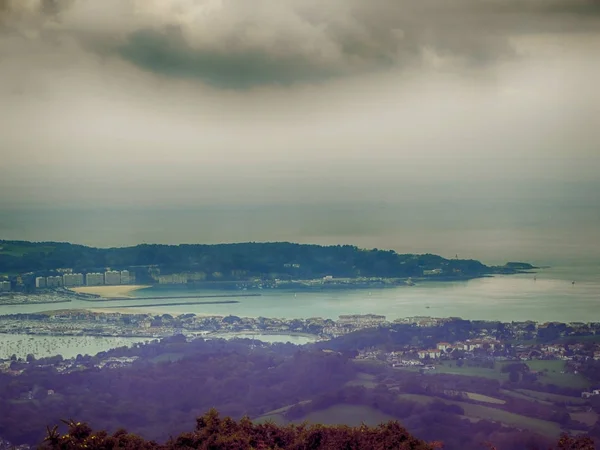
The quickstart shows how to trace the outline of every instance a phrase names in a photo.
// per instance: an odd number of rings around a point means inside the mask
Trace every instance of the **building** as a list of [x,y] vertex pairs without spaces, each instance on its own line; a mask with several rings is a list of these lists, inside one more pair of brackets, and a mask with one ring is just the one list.
[[450,348],[452,348],[452,346],[450,343],[446,342],[439,342],[437,345],[437,350],[439,350],[443,352]]
[[104,280],[106,285],[117,285],[121,284],[121,275],[119,271],[111,270],[105,272],[104,276]]
[[130,275],[128,270],[122,270],[120,273],[120,284],[129,284],[130,282]]
[[68,287],[82,286],[84,283],[84,279],[83,274],[79,273],[65,273],[63,276],[63,286]]
[[418,351],[418,354],[419,358],[424,359],[428,357],[432,359],[437,359],[440,357],[441,353],[439,350],[435,349],[430,349],[428,350],[424,350]]
[[46,287],[50,288],[57,287],[61,287],[63,284],[63,278],[60,276],[50,276],[46,278]]
[[35,284],[36,288],[46,288],[46,283],[47,285],[46,278],[44,277],[36,277],[35,280]]
[[11,285],[10,281],[0,281],[0,292],[7,292],[11,291]]
[[159,284],[185,284],[188,282],[188,278],[187,274],[173,274],[171,275],[161,275],[158,277],[159,281]]
[[94,286],[103,285],[104,283],[104,274],[102,273],[87,273],[86,276],[86,285],[89,286]]
[[423,275],[438,275],[442,273],[442,269],[438,268],[437,269],[429,270],[425,270],[423,271]]

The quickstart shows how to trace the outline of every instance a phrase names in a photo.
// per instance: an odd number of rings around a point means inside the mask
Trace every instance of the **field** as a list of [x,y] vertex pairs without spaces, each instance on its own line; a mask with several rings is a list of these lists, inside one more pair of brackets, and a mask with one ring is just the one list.
[[[589,387],[590,383],[586,378],[579,374],[567,373],[561,373],[565,367],[565,362],[558,360],[532,360],[525,362],[532,371],[537,371],[541,373],[538,379],[542,384],[553,384],[557,386],[579,388],[583,389]],[[502,372],[502,367],[512,362],[496,363],[494,369],[466,366],[458,367],[455,362],[444,361],[436,365],[436,369],[429,372],[430,374],[443,373],[447,374],[486,378],[504,381],[508,381],[508,373]],[[408,370],[404,368],[400,370]]]
[[577,404],[577,405],[586,403],[586,400],[578,397],[573,397],[556,394],[535,391],[523,389],[516,389],[516,392],[523,394],[526,397],[530,397],[539,400],[547,402],[558,403]]
[[466,396],[470,399],[476,401],[487,403],[496,404],[505,404],[506,402],[507,401],[499,399],[492,397],[491,397],[484,395],[475,393],[465,392]]
[[375,381],[375,376],[370,374],[363,373],[359,373],[355,379],[350,381],[345,385],[350,386],[362,386],[366,388],[374,388],[378,385]]
[[[590,383],[586,378],[579,374],[567,373],[561,373],[565,368],[566,362],[559,360],[532,360],[530,361],[526,361],[526,363],[532,371],[536,371],[544,373],[537,379],[544,384],[553,384],[557,386],[579,388],[583,389],[589,387]],[[497,364],[498,370],[501,370],[502,364]]]
[[[556,423],[528,417],[487,406],[474,404],[458,401],[439,399],[446,403],[458,405],[462,407],[467,418],[474,419],[483,419],[502,423],[513,427],[530,430],[548,436],[554,437],[560,435],[560,426]],[[409,394],[400,394],[401,398],[423,403],[432,402],[437,398],[423,395]]]
[[582,412],[571,412],[570,414],[571,418],[578,421],[588,425],[589,426],[593,426],[597,422],[598,418],[598,414],[593,411],[586,411]]
[[529,401],[547,405],[552,405],[553,403],[548,401],[542,400],[522,393],[517,390],[514,391],[502,389],[499,391],[505,395],[515,398]]
[[[363,423],[372,426],[392,420],[395,420],[395,418],[371,407],[346,404],[338,404],[322,410],[311,412],[302,418],[292,421],[298,424],[306,421],[310,423],[318,423],[328,425],[336,425],[340,424],[352,426],[357,426]],[[282,414],[294,405],[290,405],[279,409],[271,411],[255,419],[254,422],[261,423],[271,421],[277,424],[284,424],[289,423]]]
[[492,369],[477,367],[473,367],[465,365],[459,367],[453,362],[445,361],[438,365],[436,365],[436,370],[429,372],[432,374],[439,373],[443,373],[455,375],[472,376],[487,378],[504,381],[504,380],[508,380],[508,373],[502,373],[499,368]]
[[293,422],[300,423],[307,421],[310,423],[319,423],[327,425],[333,425],[342,424],[352,426],[357,426],[363,423],[367,425],[374,426],[391,420],[395,420],[395,418],[382,412],[370,407],[345,404],[338,404],[322,410],[313,412],[301,419]]

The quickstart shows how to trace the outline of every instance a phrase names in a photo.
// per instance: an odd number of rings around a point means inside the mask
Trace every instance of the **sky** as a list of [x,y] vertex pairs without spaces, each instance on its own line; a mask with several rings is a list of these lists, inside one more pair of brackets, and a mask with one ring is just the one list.
[[[101,246],[130,245],[146,240],[169,243],[277,240],[343,243],[442,253],[462,249],[475,257],[506,249],[524,256],[552,247],[552,256],[600,253],[600,131],[600,1],[594,0],[349,0],[0,0],[0,228],[0,235],[10,239],[65,240]],[[538,236],[535,245],[522,244]]]

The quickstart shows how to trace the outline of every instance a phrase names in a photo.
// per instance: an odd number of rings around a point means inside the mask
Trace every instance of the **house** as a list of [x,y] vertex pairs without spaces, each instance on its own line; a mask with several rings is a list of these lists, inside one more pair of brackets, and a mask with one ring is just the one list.
[[419,358],[423,359],[427,357],[428,357],[432,359],[436,359],[440,357],[441,353],[442,352],[436,349],[430,349],[428,350],[422,350],[418,352],[418,354]]
[[448,350],[446,349],[452,348],[451,344],[447,342],[439,342],[437,345],[437,350],[442,351],[442,352]]
[[589,398],[595,396],[600,395],[600,389],[597,389],[593,390],[591,392],[585,391],[581,393],[582,398]]

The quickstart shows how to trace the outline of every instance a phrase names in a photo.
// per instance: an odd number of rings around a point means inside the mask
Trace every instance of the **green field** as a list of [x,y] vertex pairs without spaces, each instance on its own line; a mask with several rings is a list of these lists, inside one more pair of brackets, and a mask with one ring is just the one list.
[[[531,370],[541,372],[538,380],[543,384],[552,384],[563,387],[571,387],[584,389],[590,386],[589,382],[586,378],[579,374],[567,373],[561,373],[565,367],[565,362],[558,360],[533,360],[525,362]],[[430,374],[442,373],[446,374],[487,378],[502,381],[508,381],[509,374],[502,372],[502,366],[515,362],[508,362],[496,363],[495,368],[491,369],[465,365],[458,367],[455,362],[444,361],[436,365],[436,369],[426,372]],[[543,372],[546,368],[547,372]],[[403,368],[400,370],[407,370]]]
[[523,389],[516,389],[515,391],[522,394],[527,397],[531,397],[538,400],[555,403],[562,403],[562,402],[579,405],[584,404],[587,402],[585,399],[577,397],[566,396],[562,395],[543,392],[529,390]]
[[441,373],[456,375],[471,376],[487,378],[504,381],[504,380],[508,380],[508,374],[500,372],[499,368],[492,369],[477,367],[473,367],[465,365],[458,367],[455,362],[444,361],[440,364],[436,365],[436,369],[429,372],[430,374]]
[[525,416],[486,406],[454,401],[453,401],[450,402],[461,406],[464,410],[466,416],[500,422],[513,427],[520,428],[524,428],[548,436],[558,436],[561,431],[560,426],[556,423],[539,419],[532,418]]
[[574,412],[570,413],[571,418],[578,421],[588,425],[589,426],[594,426],[598,419],[598,414],[593,411],[587,411],[585,412]]
[[359,373],[354,380],[349,381],[346,385],[349,386],[362,386],[366,388],[375,388],[377,385],[376,378],[374,375],[363,373]]
[[[525,362],[532,371],[538,371],[543,373],[537,379],[543,384],[553,384],[557,386],[566,387],[579,388],[583,389],[589,387],[590,383],[586,378],[579,374],[567,373],[561,373],[565,368],[566,364],[565,361],[559,360],[532,360]],[[497,365],[498,370],[500,370],[504,364],[510,364],[510,361]],[[547,370],[547,372],[542,371]]]
[[436,397],[434,397],[418,394],[411,394],[405,393],[407,394],[398,394],[401,399],[409,400],[418,403],[423,404],[427,404],[432,402],[436,400]]
[[454,404],[462,407],[466,417],[473,419],[483,419],[502,423],[515,428],[527,429],[548,436],[556,437],[560,434],[560,426],[556,423],[528,417],[487,406],[457,401],[441,399],[424,395],[410,394],[400,394],[401,398],[421,403],[428,403],[436,400],[441,400],[448,404]]
[[357,426],[363,423],[367,425],[374,426],[392,420],[396,420],[395,418],[380,411],[366,406],[362,406],[345,404],[338,404],[323,410],[312,412],[302,419],[294,421],[296,423],[301,423],[304,421],[311,423],[318,423],[326,425],[336,425],[340,424],[352,426]]
[[[396,420],[395,418],[371,407],[346,404],[338,404],[322,410],[311,412],[302,418],[291,421],[298,424],[306,421],[310,423],[317,423],[327,425],[340,425],[357,426],[363,423],[373,426],[392,420]],[[254,419],[254,422],[259,423],[270,421],[280,425],[289,423],[282,414],[294,405],[290,405],[279,409],[272,411]]]
[[504,400],[499,399],[492,397],[490,397],[485,395],[474,393],[469,392],[465,392],[466,396],[471,400],[487,403],[494,404],[504,404],[507,402]]
[[505,395],[515,398],[528,401],[540,403],[541,404],[550,405],[554,404],[552,402],[543,400],[526,395],[517,391],[516,391],[501,389],[500,392]]

